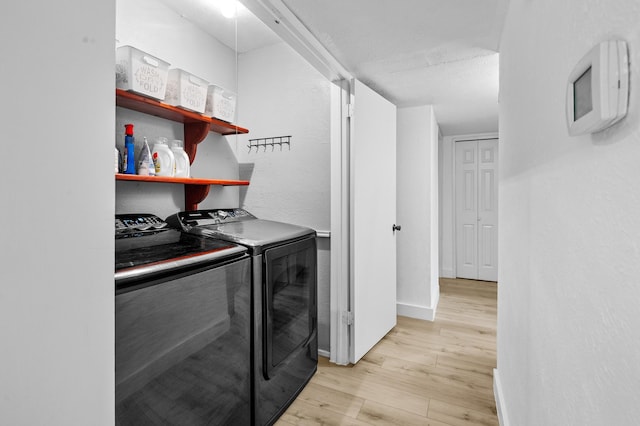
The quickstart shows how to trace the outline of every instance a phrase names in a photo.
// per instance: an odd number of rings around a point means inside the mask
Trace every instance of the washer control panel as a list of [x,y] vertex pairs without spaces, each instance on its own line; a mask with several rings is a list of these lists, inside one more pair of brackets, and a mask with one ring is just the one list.
[[115,229],[116,233],[123,233],[162,229],[166,227],[168,224],[158,217],[152,214],[121,214],[115,216]]

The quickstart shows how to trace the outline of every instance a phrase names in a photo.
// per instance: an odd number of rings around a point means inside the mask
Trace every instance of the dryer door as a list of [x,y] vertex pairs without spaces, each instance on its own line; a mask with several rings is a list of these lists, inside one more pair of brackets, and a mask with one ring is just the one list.
[[286,364],[287,359],[301,347],[307,345],[314,335],[317,325],[317,273],[316,262],[317,254],[315,237],[267,250],[264,255],[265,291],[263,302],[264,325],[265,329],[263,347],[263,373],[266,379],[273,377],[279,367]]

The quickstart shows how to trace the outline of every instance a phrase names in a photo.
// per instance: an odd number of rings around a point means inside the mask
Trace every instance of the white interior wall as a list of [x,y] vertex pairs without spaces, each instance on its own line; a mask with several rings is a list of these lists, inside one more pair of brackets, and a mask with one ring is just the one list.
[[[640,33],[637,28],[640,4],[637,0],[600,1],[596,0],[538,1],[512,0],[501,43],[500,98],[501,179],[500,184],[500,265],[498,295],[498,366],[495,382],[506,424],[522,426],[549,425],[636,425],[640,416],[639,394],[640,356],[638,301],[640,297],[640,246],[637,239],[640,232],[640,170]],[[598,42],[617,37],[629,42],[631,84],[628,116],[610,129],[594,135],[568,137],[565,116],[565,95],[568,76],[575,64]]]
[[397,233],[397,314],[423,319],[434,320],[439,295],[438,226],[439,205],[438,200],[438,127],[432,106],[397,108],[397,220],[403,229]]
[[110,2],[86,2],[82,0],[68,0],[63,14],[57,2],[17,2],[4,5],[0,20],[0,54],[8,61],[2,66],[3,92],[3,177],[0,181],[0,194],[2,198],[0,238],[0,334],[2,347],[0,369],[0,425],[114,425],[114,314],[113,281],[114,250],[113,229],[114,192],[112,131],[114,124],[114,4]]
[[[258,217],[306,226],[321,231],[328,231],[330,227],[330,143],[331,83],[284,42],[239,55],[239,89],[243,122],[250,130],[250,134],[238,136],[235,146],[236,154],[241,164],[241,173],[252,181],[242,196],[244,207]],[[330,267],[328,238],[318,238],[318,328],[320,349],[329,352],[329,324],[330,320],[329,279]],[[272,147],[248,150],[249,139],[291,135],[291,146]]]
[[498,138],[498,133],[476,133],[478,134],[456,135],[444,136],[440,141],[439,158],[440,181],[439,185],[440,203],[440,242],[439,246],[440,254],[440,276],[452,278],[456,276],[455,211],[455,147],[454,145],[456,141]]
[[[235,52],[188,21],[163,4],[152,0],[116,0],[116,46],[130,45],[169,62],[171,68],[181,68],[212,83],[237,91],[236,57]],[[152,213],[164,218],[184,208],[184,189],[183,185],[118,181],[116,185],[116,213]],[[234,143],[235,136],[222,136],[211,131],[208,136],[199,144],[197,154],[191,169],[191,175],[195,177],[229,179],[239,179],[238,163],[230,143]],[[120,108],[116,108],[115,143],[122,151],[124,143],[124,123],[134,123],[135,152],[137,156],[146,136],[152,150],[154,140],[160,135],[170,139],[184,139],[183,124]],[[198,206],[202,209],[210,208],[239,207],[239,187],[212,186],[207,198]],[[238,125],[252,129],[242,121],[242,113],[238,111]]]

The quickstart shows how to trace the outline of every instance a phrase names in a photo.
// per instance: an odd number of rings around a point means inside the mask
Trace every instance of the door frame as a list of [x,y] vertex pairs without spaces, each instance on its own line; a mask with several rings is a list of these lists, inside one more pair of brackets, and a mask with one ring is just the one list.
[[350,166],[351,105],[353,104],[353,88],[352,80],[343,79],[332,84],[331,115],[331,227],[330,256],[330,361],[339,365],[348,365],[350,360],[351,322],[349,315],[351,311],[351,289],[350,284],[352,280],[350,235],[351,237],[351,216],[350,201],[351,197]]
[[[442,261],[445,257],[441,255],[441,276],[453,278],[457,277],[457,244],[456,221],[456,202],[455,198],[456,190],[456,173],[455,146],[455,142],[496,139],[498,140],[498,145],[500,148],[500,139],[498,133],[483,133],[478,134],[457,135],[450,138],[449,145],[444,147],[443,156],[447,150],[450,155],[449,161],[443,161],[444,168],[448,164],[450,172],[448,174],[451,180],[451,186],[449,189],[450,202],[448,203],[441,199],[441,203],[443,210],[443,216],[446,214],[450,217],[451,226],[450,233],[441,228],[440,230],[442,235],[450,235],[451,248],[450,252],[451,256],[451,274],[443,273]],[[441,188],[443,196],[447,193],[446,188]],[[446,252],[441,245],[440,249],[441,253]],[[445,207],[450,211],[444,212]],[[447,171],[443,168],[443,174]]]

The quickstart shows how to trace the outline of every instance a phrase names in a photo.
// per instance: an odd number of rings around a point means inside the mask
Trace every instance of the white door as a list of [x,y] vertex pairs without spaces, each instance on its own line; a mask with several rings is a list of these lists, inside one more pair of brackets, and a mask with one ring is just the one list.
[[478,216],[477,211],[478,175],[477,158],[478,146],[477,141],[463,141],[455,143],[456,162],[455,166],[456,176],[456,277],[477,279],[478,269]]
[[456,276],[463,278],[497,281],[498,205],[498,139],[489,139],[487,140],[459,141],[455,143],[456,195]]
[[350,362],[355,363],[396,325],[396,242],[393,228],[396,218],[396,107],[388,101],[360,82],[356,80],[353,87],[354,105],[351,121],[350,181],[351,281],[351,308],[353,319],[350,337]]

